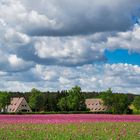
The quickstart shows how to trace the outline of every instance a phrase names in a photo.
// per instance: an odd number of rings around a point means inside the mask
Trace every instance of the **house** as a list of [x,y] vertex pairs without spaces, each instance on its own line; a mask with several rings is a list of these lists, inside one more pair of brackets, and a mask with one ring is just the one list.
[[30,107],[24,97],[15,97],[11,99],[11,102],[9,106],[8,104],[7,111],[8,112],[32,112],[31,108]]
[[85,103],[88,109],[90,109],[91,112],[103,112],[107,110],[107,106],[104,106],[103,104],[103,100],[101,99],[87,99],[86,98]]

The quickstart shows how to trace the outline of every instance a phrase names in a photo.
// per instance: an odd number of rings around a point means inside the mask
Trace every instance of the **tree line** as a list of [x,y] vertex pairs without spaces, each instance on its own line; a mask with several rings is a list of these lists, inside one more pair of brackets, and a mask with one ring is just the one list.
[[[24,92],[26,93],[20,92],[10,92],[0,91],[0,110],[5,108],[9,103],[10,105],[10,99],[14,97],[23,97],[26,99],[30,106],[33,112],[47,112],[52,111],[56,112],[61,111],[88,111],[85,104],[85,99],[90,98],[100,98],[104,101],[104,105],[108,106],[108,108],[107,112],[115,114],[123,114],[132,113],[134,107],[136,110],[140,110],[140,96],[132,94],[114,93],[113,93],[111,89],[101,92],[82,92],[80,87],[78,86],[76,86],[68,90],[53,92],[42,92],[39,90],[34,88],[29,92]],[[133,108],[132,108],[129,106],[133,106]]]

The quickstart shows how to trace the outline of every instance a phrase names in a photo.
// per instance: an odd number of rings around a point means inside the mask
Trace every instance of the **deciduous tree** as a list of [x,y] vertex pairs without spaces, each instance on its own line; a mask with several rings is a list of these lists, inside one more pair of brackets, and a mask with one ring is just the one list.
[[34,88],[31,90],[31,94],[29,98],[29,104],[31,107],[33,111],[43,111],[44,104],[44,100],[43,95],[40,91]]
[[81,92],[81,88],[78,86],[76,86],[74,87],[67,92],[67,96],[60,99],[58,103],[59,108],[63,111],[77,111],[86,110],[85,99]]
[[136,96],[134,99],[133,103],[134,107],[138,110],[140,110],[140,96]]
[[3,110],[4,113],[6,110],[6,105],[7,107],[10,103],[10,97],[8,93],[6,92],[2,92],[1,90],[0,95],[0,110]]

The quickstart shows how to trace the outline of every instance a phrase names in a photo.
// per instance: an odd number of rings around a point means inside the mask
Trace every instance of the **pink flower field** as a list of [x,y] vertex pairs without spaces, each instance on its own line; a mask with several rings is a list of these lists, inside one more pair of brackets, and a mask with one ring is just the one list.
[[56,115],[0,115],[0,123],[28,123],[39,124],[43,124],[62,123],[77,123],[94,122],[140,122],[140,115],[116,115],[94,114],[58,114]]
[[133,140],[140,139],[140,116],[136,115],[121,115],[89,114],[58,114],[56,115],[0,115],[0,140]]

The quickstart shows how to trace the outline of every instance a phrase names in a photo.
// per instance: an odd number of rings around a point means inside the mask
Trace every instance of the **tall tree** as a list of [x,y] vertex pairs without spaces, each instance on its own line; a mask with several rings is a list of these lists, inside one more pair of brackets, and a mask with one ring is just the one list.
[[45,97],[45,111],[58,111],[58,107],[57,104],[59,99],[58,94],[59,93],[51,93],[47,94],[46,92]]
[[129,102],[127,95],[123,94],[114,94],[113,97],[112,112],[115,114],[120,114],[127,113],[129,108],[130,103]]
[[10,97],[8,93],[6,92],[2,92],[1,90],[0,95],[0,110],[3,110],[4,113],[6,110],[6,105],[7,107],[10,103]]
[[133,103],[134,107],[138,110],[140,110],[140,96],[136,96],[134,99]]
[[34,87],[31,91],[31,95],[29,97],[29,104],[31,107],[33,111],[43,111],[44,107],[44,102],[43,93],[40,93],[42,92],[36,89]]
[[113,93],[110,87],[109,89],[103,92],[102,91],[99,97],[101,97],[103,99],[104,103],[104,105],[108,106],[108,108],[112,108],[111,107],[113,103]]
[[130,103],[127,95],[123,94],[113,94],[112,90],[110,89],[106,90],[108,91],[102,92],[100,97],[103,99],[104,103],[104,105],[108,106],[109,113],[110,112],[112,112],[113,114],[117,114],[130,113],[127,111],[130,111],[129,108]]
[[60,99],[58,105],[61,110],[66,111],[77,111],[86,110],[85,99],[81,92],[81,88],[78,86],[76,86],[74,87],[67,92],[67,96]]

